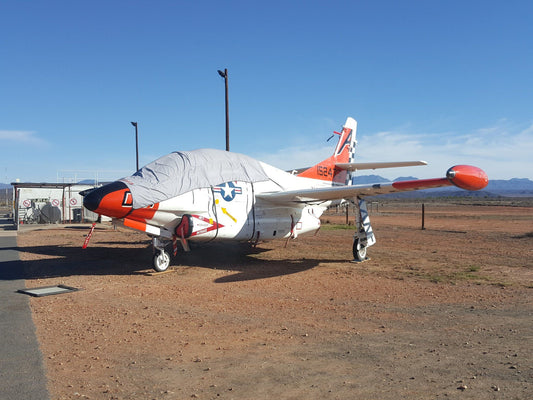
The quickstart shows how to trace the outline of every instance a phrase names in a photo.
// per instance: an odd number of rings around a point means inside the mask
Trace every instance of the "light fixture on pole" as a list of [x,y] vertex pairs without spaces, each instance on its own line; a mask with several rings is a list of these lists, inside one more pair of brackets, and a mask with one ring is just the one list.
[[226,131],[226,151],[229,151],[229,113],[228,92],[228,71],[226,68],[224,71],[218,70],[217,71],[220,76],[225,79],[225,105]]
[[138,123],[136,122],[131,122],[131,123],[135,128],[135,132],[136,150],[136,171],[140,170],[139,169],[139,165],[138,146]]

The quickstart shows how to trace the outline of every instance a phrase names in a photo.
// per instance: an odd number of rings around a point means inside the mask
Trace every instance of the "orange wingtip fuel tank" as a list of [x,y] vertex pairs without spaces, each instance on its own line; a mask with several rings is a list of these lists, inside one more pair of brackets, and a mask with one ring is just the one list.
[[482,189],[486,187],[488,183],[488,176],[483,170],[477,167],[468,165],[457,165],[448,169],[446,176],[451,183],[460,188],[473,191]]

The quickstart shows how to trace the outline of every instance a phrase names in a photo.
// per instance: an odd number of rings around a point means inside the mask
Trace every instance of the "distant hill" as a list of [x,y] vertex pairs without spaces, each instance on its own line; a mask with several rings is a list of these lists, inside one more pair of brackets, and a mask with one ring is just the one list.
[[354,185],[361,184],[367,184],[382,183],[389,182],[389,180],[377,175],[361,175],[363,176],[359,176],[353,177],[352,182]]
[[492,193],[509,196],[531,196],[533,193],[533,181],[526,178],[513,178],[509,180],[489,180],[489,184],[485,190]]
[[394,182],[404,181],[413,180],[417,180],[418,178],[412,176],[408,176],[406,177],[399,177],[394,179]]

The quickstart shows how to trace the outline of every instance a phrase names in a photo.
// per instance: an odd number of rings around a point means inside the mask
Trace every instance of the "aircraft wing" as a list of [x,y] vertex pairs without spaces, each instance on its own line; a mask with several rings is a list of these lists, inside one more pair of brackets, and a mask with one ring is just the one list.
[[454,185],[465,190],[479,190],[485,187],[488,183],[488,178],[484,171],[476,167],[465,165],[459,165],[450,168],[447,172],[445,178],[425,179],[393,182],[389,183],[325,187],[306,189],[302,189],[256,194],[256,197],[266,200],[278,203],[294,202],[301,203],[318,203],[331,200],[348,199],[352,198],[384,194],[403,191],[407,191],[450,186]]

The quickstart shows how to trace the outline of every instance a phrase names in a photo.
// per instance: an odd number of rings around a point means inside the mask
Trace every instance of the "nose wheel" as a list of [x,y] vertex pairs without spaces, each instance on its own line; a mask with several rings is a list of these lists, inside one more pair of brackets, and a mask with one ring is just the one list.
[[154,255],[153,260],[153,265],[154,269],[158,272],[161,272],[166,271],[170,264],[170,257],[169,255],[166,251],[162,250],[160,252]]
[[153,268],[158,272],[162,272],[168,269],[170,262],[170,257],[169,253],[165,251],[165,245],[166,245],[165,241],[157,237],[152,237],[152,244],[154,249],[153,264]]

